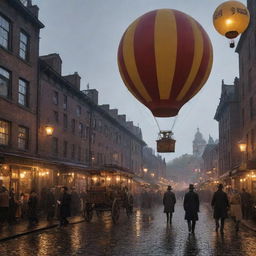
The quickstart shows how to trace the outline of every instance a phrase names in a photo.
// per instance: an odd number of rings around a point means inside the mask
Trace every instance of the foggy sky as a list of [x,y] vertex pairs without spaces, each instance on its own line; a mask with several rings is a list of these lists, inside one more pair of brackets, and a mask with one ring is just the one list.
[[[117,59],[117,51],[119,42],[123,33],[132,21],[146,12],[156,9],[164,8],[177,9],[190,15],[200,23],[207,32],[212,42],[214,54],[214,60],[211,74],[204,88],[188,103],[180,111],[174,129],[174,136],[176,140],[176,152],[171,154],[162,154],[168,161],[182,154],[192,152],[192,142],[197,127],[199,127],[206,140],[210,133],[214,139],[218,139],[218,123],[213,119],[220,97],[222,79],[228,84],[233,83],[235,76],[238,76],[238,56],[234,49],[230,49],[227,40],[216,32],[212,24],[212,15],[216,7],[224,1],[218,0],[32,0],[40,9],[40,19],[46,26],[41,32],[40,54],[59,53],[63,62],[63,74],[70,74],[76,71],[82,76],[81,89],[86,89],[86,85],[90,82],[90,87],[99,90],[99,104],[110,104],[111,108],[119,108],[119,114],[126,114],[128,119],[141,127],[145,142],[152,148],[156,149],[155,140],[157,139],[158,129],[151,112],[133,97],[125,87],[118,72]],[[171,129],[174,118],[157,118],[162,129]],[[242,0],[243,4],[247,2]]]

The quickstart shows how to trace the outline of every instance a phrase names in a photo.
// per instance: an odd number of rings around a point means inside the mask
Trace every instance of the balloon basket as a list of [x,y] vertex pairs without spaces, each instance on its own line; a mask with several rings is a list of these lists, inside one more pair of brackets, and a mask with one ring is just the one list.
[[172,131],[160,131],[159,135],[159,139],[155,142],[157,142],[157,152],[160,153],[166,153],[175,152],[175,144],[176,140],[172,139],[171,135],[172,136],[173,135]]

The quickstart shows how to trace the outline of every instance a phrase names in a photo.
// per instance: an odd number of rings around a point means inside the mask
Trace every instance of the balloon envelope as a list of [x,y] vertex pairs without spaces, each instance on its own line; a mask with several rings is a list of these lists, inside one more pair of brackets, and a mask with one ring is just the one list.
[[170,9],[159,9],[147,13],[135,20],[126,30],[120,42],[118,52],[118,63],[121,76],[128,89],[137,99],[151,110],[154,116],[161,117],[168,117],[177,115],[180,108],[195,95],[198,93],[207,80],[212,67],[213,55],[212,46],[208,35],[199,23],[191,17],[179,11]]

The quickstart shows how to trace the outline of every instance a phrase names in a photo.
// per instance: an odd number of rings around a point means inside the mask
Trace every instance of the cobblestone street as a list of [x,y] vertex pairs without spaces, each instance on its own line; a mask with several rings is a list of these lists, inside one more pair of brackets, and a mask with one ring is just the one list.
[[236,235],[232,222],[228,220],[224,236],[222,236],[214,231],[214,223],[211,216],[211,213],[206,206],[201,206],[200,220],[196,228],[196,232],[195,236],[187,234],[187,225],[183,219],[184,213],[181,204],[177,204],[174,216],[172,227],[166,225],[162,207],[151,210],[137,210],[132,218],[128,220],[123,212],[118,225],[112,224],[111,217],[107,214],[101,217],[94,216],[92,223],[82,223],[63,228],[56,228],[40,233],[33,234],[1,243],[0,254],[6,256],[13,255],[32,256],[36,255],[40,256],[75,255],[171,255],[221,255],[238,256],[255,255],[256,245],[256,233],[242,227],[240,232]]

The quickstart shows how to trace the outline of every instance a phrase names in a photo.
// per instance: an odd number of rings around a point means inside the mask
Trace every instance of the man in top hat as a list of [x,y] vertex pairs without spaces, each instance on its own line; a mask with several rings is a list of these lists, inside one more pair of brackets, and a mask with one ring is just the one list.
[[199,204],[199,198],[198,194],[194,192],[194,188],[195,189],[193,184],[190,184],[189,187],[189,192],[186,193],[184,199],[183,205],[185,212],[185,220],[187,220],[189,233],[195,234],[194,233],[195,229],[196,221],[198,221]]
[[170,220],[170,225],[172,222],[172,216],[174,211],[174,207],[176,202],[176,198],[174,193],[172,191],[171,192],[172,188],[171,186],[168,186],[167,190],[164,195],[163,200],[164,209],[164,213],[166,213],[167,219],[167,224],[168,224]]
[[[225,218],[229,217],[228,216],[227,212],[229,207],[229,202],[227,194],[223,191],[223,185],[221,184],[218,185],[218,190],[214,193],[211,204],[214,210],[214,217],[216,225],[216,231],[217,233],[220,226],[220,231],[222,235],[224,232],[224,224]],[[221,227],[219,224],[219,220],[221,220]]]

